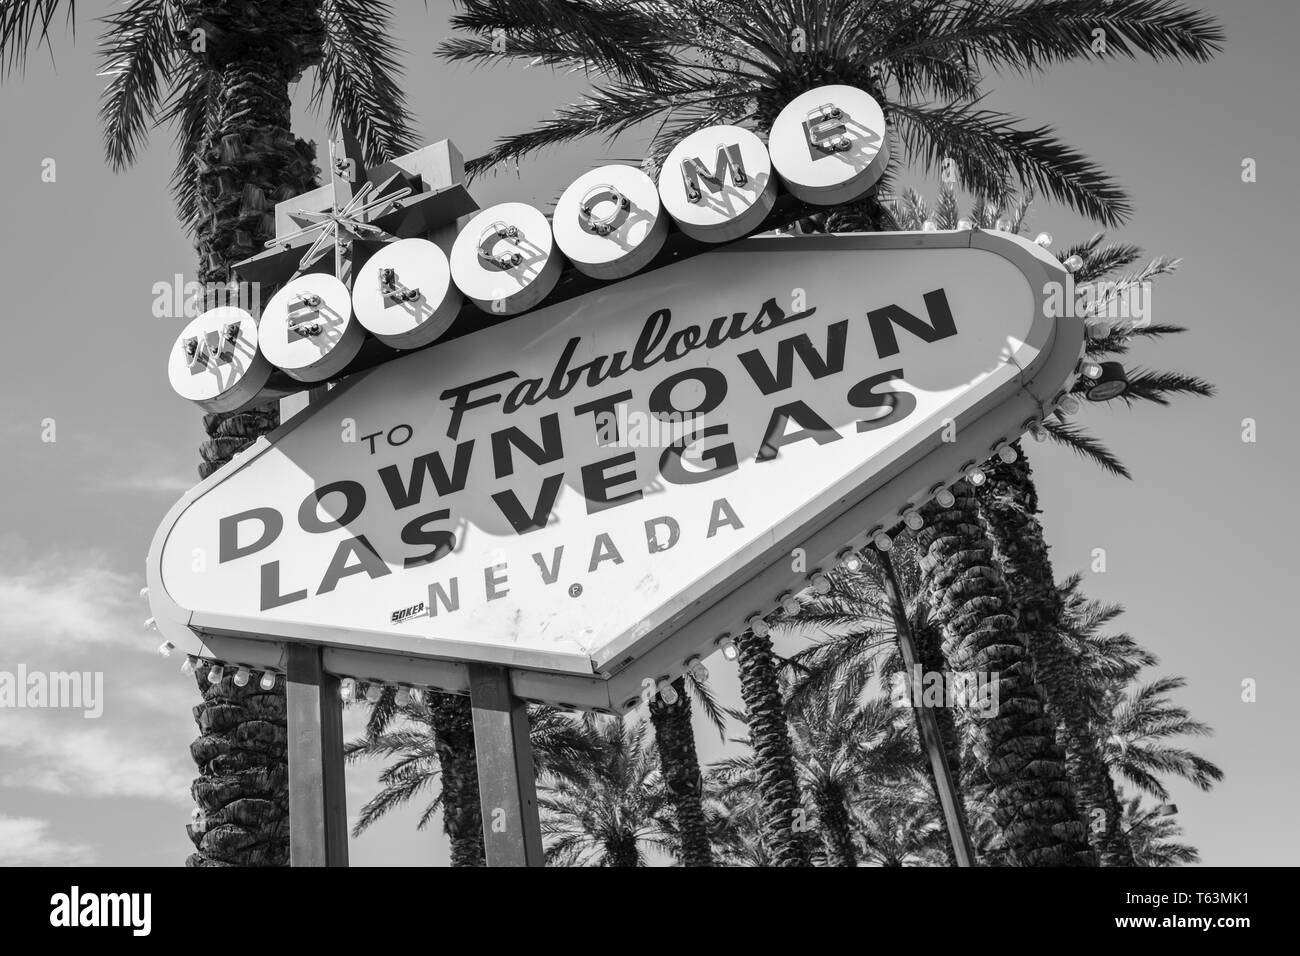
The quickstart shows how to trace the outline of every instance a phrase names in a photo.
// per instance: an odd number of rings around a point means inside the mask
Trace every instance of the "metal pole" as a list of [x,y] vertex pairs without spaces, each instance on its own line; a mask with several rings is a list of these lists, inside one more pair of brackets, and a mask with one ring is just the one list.
[[[939,796],[958,867],[972,867],[974,855],[964,818],[959,809],[957,789],[951,775],[936,716],[930,707],[914,704],[914,709],[935,778]],[[897,575],[888,553],[877,549],[875,553],[878,562],[884,573],[884,584],[909,681],[917,668],[917,654]]]
[[320,645],[289,644],[287,648],[287,673],[286,682],[289,764],[290,862],[293,867],[346,867],[348,863],[348,843],[344,773],[342,713],[338,678],[324,672]]
[[501,667],[471,664],[469,668],[471,705],[486,857],[489,866],[544,866],[543,852],[526,703],[512,696],[507,669]]

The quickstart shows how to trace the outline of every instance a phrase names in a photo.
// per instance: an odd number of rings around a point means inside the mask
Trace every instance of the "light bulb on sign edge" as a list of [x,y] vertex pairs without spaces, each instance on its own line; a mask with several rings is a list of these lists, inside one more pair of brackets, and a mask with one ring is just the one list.
[[755,636],[760,638],[765,637],[770,633],[770,627],[766,621],[761,615],[755,614],[748,619],[746,624]]
[[1026,429],[1035,442],[1041,443],[1047,441],[1050,436],[1046,427],[1041,421],[1034,420],[1026,423]]
[[1003,218],[999,218],[995,224],[995,230],[1001,232],[1012,232],[1013,223],[1009,219]]
[[1009,464],[1013,463],[1017,460],[1018,456],[1014,447],[1007,443],[1001,443],[995,450],[997,457],[1004,463]]
[[207,680],[212,684],[218,684],[224,677],[224,665],[218,664],[213,664],[208,671]]
[[892,539],[885,531],[878,531],[872,536],[873,543],[877,549],[883,552],[887,552],[891,550],[893,545]]
[[1053,242],[1053,237],[1049,232],[1043,231],[1034,240],[1036,244],[1044,248],[1049,248]]
[[147,586],[140,588],[139,595],[141,599],[147,599],[149,592],[149,588]]
[[854,549],[847,549],[839,555],[839,562],[841,567],[845,570],[851,573],[856,573],[861,570],[863,564],[861,556]]
[[235,685],[242,687],[247,686],[250,678],[250,669],[241,665],[236,671],[234,678]]
[[671,706],[678,702],[679,697],[675,689],[670,681],[666,679],[662,679],[656,684],[656,689],[660,697],[664,704]]
[[1078,399],[1071,395],[1065,394],[1058,399],[1057,406],[1057,411],[1066,415],[1074,415],[1078,413],[1081,407]]
[[181,666],[181,673],[188,675],[193,675],[196,670],[196,660],[193,656],[187,655],[185,660]]
[[383,684],[373,681],[368,684],[365,695],[365,699],[372,704],[376,703],[380,700],[383,690]]
[[356,683],[355,679],[349,677],[343,679],[340,683],[339,691],[341,700],[348,702],[355,700],[356,696]]
[[722,652],[724,659],[731,661],[736,661],[738,654],[738,650],[733,639],[728,635],[723,635],[716,643]]
[[143,626],[147,631],[156,631],[157,629],[156,618],[150,617],[144,621]]
[[158,651],[163,658],[170,657],[172,652],[175,648],[175,646],[170,640],[166,640],[159,646]]
[[938,231],[938,225],[936,221],[932,219],[926,219],[922,224],[922,231],[927,233]]
[[961,231],[967,231],[972,229],[974,225],[973,220],[966,218],[960,218],[957,223],[957,229]]
[[276,677],[275,673],[271,671],[265,671],[262,675],[259,681],[259,687],[264,691],[269,691],[273,689],[275,685]]
[[1068,257],[1062,264],[1067,271],[1073,273],[1079,270],[1084,265],[1083,260],[1079,255],[1075,254]]
[[694,681],[698,683],[706,683],[709,677],[709,672],[706,666],[700,657],[696,656],[687,660],[685,665],[687,672]]
[[965,475],[966,480],[974,487],[978,487],[984,484],[987,477],[979,466],[975,465],[966,470]]
[[946,509],[954,507],[955,502],[955,497],[951,490],[945,488],[936,493],[935,500],[941,507]]
[[811,578],[811,585],[816,593],[824,595],[830,592],[832,588],[832,583],[829,577],[822,573],[816,573]]
[[801,606],[797,598],[791,593],[788,592],[780,596],[779,600],[782,608],[786,614],[792,616],[796,615],[800,612]]
[[1089,361],[1082,364],[1081,371],[1082,377],[1092,380],[1100,378],[1103,371],[1102,367],[1099,363]]
[[903,513],[904,524],[912,531],[920,530],[924,525],[924,519],[917,509],[909,509]]
[[394,701],[396,707],[404,707],[409,703],[410,695],[409,687],[399,686],[395,692]]

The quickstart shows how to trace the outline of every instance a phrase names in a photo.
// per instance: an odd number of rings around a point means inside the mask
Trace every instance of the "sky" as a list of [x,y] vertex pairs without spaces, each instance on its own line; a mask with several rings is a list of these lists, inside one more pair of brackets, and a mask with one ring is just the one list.
[[[1136,409],[1086,407],[1080,418],[1129,464],[1134,480],[1112,478],[1059,447],[1029,445],[1057,576],[1083,570],[1086,594],[1128,608],[1118,624],[1161,659],[1150,675],[1185,675],[1177,700],[1216,733],[1187,743],[1223,768],[1227,778],[1207,794],[1175,781],[1170,789],[1186,836],[1209,865],[1293,865],[1300,861],[1300,828],[1295,815],[1297,711],[1285,686],[1300,670],[1292,608],[1297,528],[1294,473],[1300,458],[1291,379],[1300,341],[1289,275],[1296,267],[1297,191],[1289,167],[1298,147],[1294,39],[1300,30],[1300,6],[1289,0],[1203,0],[1192,5],[1219,15],[1227,31],[1226,51],[1209,64],[1079,63],[1040,77],[991,77],[989,105],[1055,128],[1119,179],[1135,201],[1135,216],[1108,236],[1184,261],[1177,274],[1157,280],[1152,319],[1188,326],[1188,334],[1137,346],[1133,363],[1197,374],[1217,384],[1218,396]],[[166,188],[171,169],[171,130],[158,129],[134,168],[116,175],[104,164],[98,120],[97,25],[83,18],[74,44],[65,36],[0,89],[3,236],[0,283],[8,301],[0,391],[0,671],[79,671],[103,674],[103,715],[93,719],[75,710],[0,710],[0,864],[180,865],[187,854],[196,689],[143,627],[144,553],[167,508],[195,481],[201,414],[170,391],[163,362],[180,327],[151,313],[154,283],[193,273],[193,247],[176,224]],[[469,158],[582,94],[586,78],[515,67],[474,68],[442,62],[431,51],[447,32],[448,0],[400,4],[395,24],[410,102],[422,143],[450,137]],[[512,199],[546,207],[574,177],[604,159],[636,157],[643,140],[634,134],[609,145],[595,140],[540,156],[471,187],[479,206]],[[438,823],[412,838],[418,808],[396,813],[350,843],[352,865],[444,865],[448,851]],[[1096,229],[1060,205],[1035,203],[1030,232],[1047,229],[1062,246]],[[352,814],[377,791],[375,764],[347,770],[348,810]],[[296,93],[295,130],[325,149],[326,120],[308,111],[306,86]],[[735,668],[716,656],[707,663],[723,701],[739,706]],[[723,752],[716,732],[697,724],[702,763]],[[914,170],[901,178],[932,195],[935,181]],[[1254,159],[1257,181],[1243,182],[1242,163]],[[344,731],[355,734],[362,715],[350,711]],[[1243,701],[1243,681],[1255,681],[1255,701]],[[1256,440],[1242,440],[1250,419]]]

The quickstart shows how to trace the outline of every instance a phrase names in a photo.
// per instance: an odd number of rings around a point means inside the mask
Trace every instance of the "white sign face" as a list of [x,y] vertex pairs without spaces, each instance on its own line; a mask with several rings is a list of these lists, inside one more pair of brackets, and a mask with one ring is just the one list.
[[420,238],[407,238],[390,243],[379,250],[358,271],[352,294],[353,308],[358,319],[365,328],[386,344],[401,349],[415,349],[430,344],[447,331],[460,309],[463,298],[452,283],[447,255],[434,243]]
[[781,591],[799,591],[850,540],[862,545],[876,525],[888,525],[1050,409],[1075,372],[1083,340],[1081,322],[1045,317],[1042,289],[1065,274],[1049,253],[1008,235],[965,232],[752,240],[695,257],[389,362],[379,373],[358,375],[186,496],[159,529],[150,558],[150,597],[161,628],[299,640],[420,657],[492,662],[561,676],[580,690],[520,694],[621,709],[636,695],[641,679],[672,675],[753,613],[770,614]]
[[590,170],[571,183],[557,202],[552,224],[556,240],[568,260],[583,274],[602,279],[616,279],[630,275],[647,265],[661,249],[668,233],[668,218],[662,208],[655,183],[641,170],[629,166],[609,165]]
[[342,281],[332,275],[313,273],[290,279],[268,302],[259,327],[259,339],[262,350],[270,362],[301,382],[320,382],[340,373],[356,355],[364,342],[364,328],[353,318],[351,294]]
[[525,203],[508,202],[495,205],[476,214],[456,237],[450,257],[452,277],[459,289],[482,310],[505,315],[513,315],[532,307],[552,291],[562,272],[565,259],[555,246],[550,224],[540,211]]
[[238,307],[220,307],[205,311],[190,322],[177,339],[168,358],[168,378],[177,393],[198,404],[207,412],[230,412],[244,405],[262,390],[272,374],[271,364],[258,348],[258,326],[250,313]]
[[658,185],[662,203],[684,234],[704,242],[726,242],[741,237],[761,224],[776,202],[777,186],[767,149],[753,132],[736,126],[721,125],[699,130],[678,143],[665,160],[659,176]]
[[816,88],[797,97],[782,110],[773,125],[769,139],[772,163],[782,181],[793,195],[804,201],[824,205],[845,203],[861,198],[879,179],[888,164],[887,128],[881,107],[868,93],[853,87],[839,85]]

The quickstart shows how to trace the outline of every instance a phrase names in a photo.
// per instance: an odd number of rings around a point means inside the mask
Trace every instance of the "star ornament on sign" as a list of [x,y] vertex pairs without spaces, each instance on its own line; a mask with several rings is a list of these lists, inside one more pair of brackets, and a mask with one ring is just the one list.
[[298,231],[269,240],[264,245],[269,249],[279,247],[288,248],[297,240],[315,234],[315,239],[300,261],[293,276],[301,275],[333,248],[336,260],[336,274],[346,282],[348,276],[352,243],[359,239],[377,239],[390,242],[396,238],[370,222],[393,210],[401,200],[412,194],[410,186],[396,186],[402,179],[401,173],[396,173],[377,185],[366,181],[353,193],[351,184],[362,177],[360,159],[349,156],[335,141],[330,140],[330,152],[334,198],[331,208],[321,211],[298,209],[291,217],[302,226]]

